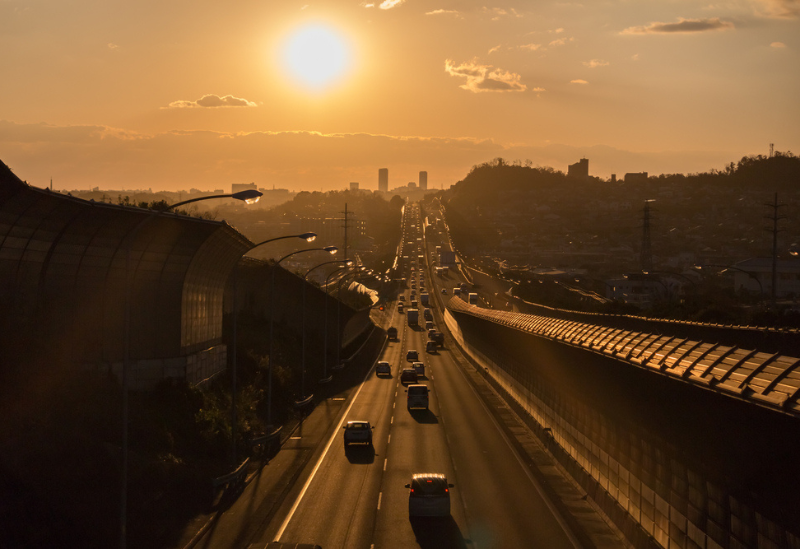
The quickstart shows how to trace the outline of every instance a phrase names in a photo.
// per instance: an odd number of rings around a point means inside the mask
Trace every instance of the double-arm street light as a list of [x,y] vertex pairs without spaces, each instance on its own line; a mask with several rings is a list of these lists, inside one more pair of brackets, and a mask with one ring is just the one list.
[[274,314],[275,310],[274,285],[275,273],[281,262],[297,254],[318,251],[326,251],[332,255],[338,252],[337,246],[328,246],[323,248],[313,248],[295,251],[283,257],[276,261],[272,268],[271,274],[270,291],[270,318],[269,353],[268,384],[267,404],[268,414],[268,425],[271,425],[272,406],[272,370],[274,362]]
[[121,377],[122,391],[122,465],[120,519],[120,548],[125,549],[127,542],[127,499],[128,477],[128,425],[129,421],[128,380],[131,359],[130,355],[132,282],[131,256],[133,241],[141,230],[161,213],[168,211],[187,204],[204,200],[227,198],[232,198],[243,201],[247,204],[256,203],[263,194],[256,190],[250,189],[236,193],[205,196],[184,201],[173,204],[162,210],[154,211],[148,216],[140,221],[127,237],[125,245],[126,258],[125,267],[126,275],[125,282],[123,361]]
[[[236,439],[236,427],[237,423],[236,404],[237,376],[237,350],[238,346],[237,341],[237,276],[238,268],[234,267],[232,290],[233,291],[232,312],[232,342],[231,403],[231,442],[232,446],[231,461],[231,465],[235,468],[237,464]],[[310,232],[306,233],[276,237],[260,242],[250,247],[241,255],[239,259],[254,249],[263,245],[273,242],[286,239],[298,238],[310,243],[316,239],[316,233]]]
[[[310,273],[316,269],[323,266],[333,264],[343,264],[346,266],[352,264],[353,260],[335,260],[321,263],[309,269],[303,277],[304,283],[302,289],[302,348],[301,371],[301,394],[298,402],[304,404],[308,399],[305,394],[305,368],[306,346],[306,331],[305,327],[306,311],[306,295],[307,279]],[[324,320],[327,324],[327,313]],[[326,305],[327,307],[327,298]]]
[[764,292],[763,285],[761,281],[758,277],[756,273],[742,269],[738,267],[731,265],[709,264],[704,265],[696,265],[692,268],[701,272],[704,267],[716,267],[721,269],[717,274],[721,274],[730,269],[742,272],[748,275],[748,276],[756,281],[759,287],[760,295],[760,300],[763,304],[764,298]]

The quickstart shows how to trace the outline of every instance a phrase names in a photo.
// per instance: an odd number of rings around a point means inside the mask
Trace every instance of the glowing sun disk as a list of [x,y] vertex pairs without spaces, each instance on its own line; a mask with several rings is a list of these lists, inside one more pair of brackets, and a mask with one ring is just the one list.
[[331,83],[344,74],[349,65],[350,57],[348,49],[343,39],[331,29],[322,25],[316,24],[303,27],[290,36],[283,53],[283,61],[291,76],[302,83],[313,88],[321,88]]

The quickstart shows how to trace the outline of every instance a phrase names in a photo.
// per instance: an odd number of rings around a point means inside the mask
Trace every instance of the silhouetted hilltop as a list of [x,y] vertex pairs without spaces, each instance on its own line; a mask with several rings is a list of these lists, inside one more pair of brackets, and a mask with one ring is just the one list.
[[485,255],[497,256],[522,263],[587,267],[600,263],[609,272],[636,268],[642,239],[643,205],[649,203],[652,250],[657,260],[678,267],[700,262],[729,264],[750,257],[769,256],[773,239],[765,230],[764,217],[774,214],[764,206],[773,202],[775,192],[780,206],[780,227],[779,257],[800,244],[800,158],[790,153],[777,153],[773,156],[748,156],[719,170],[696,174],[670,174],[625,180],[623,174],[615,181],[595,177],[575,178],[553,169],[508,162],[500,158],[474,167],[464,179],[442,194],[454,239],[467,250]]

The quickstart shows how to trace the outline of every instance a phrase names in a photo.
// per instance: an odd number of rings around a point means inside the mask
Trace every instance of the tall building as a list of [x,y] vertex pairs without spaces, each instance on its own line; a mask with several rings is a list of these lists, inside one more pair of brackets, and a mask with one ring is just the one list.
[[581,179],[586,180],[589,176],[588,168],[589,170],[589,159],[583,158],[576,163],[568,166],[568,177]]
[[419,188],[422,190],[427,190],[427,171],[420,171],[419,174]]
[[388,168],[380,168],[379,171],[378,190],[381,192],[388,192]]
[[359,190],[359,183],[357,182],[350,182],[350,189],[351,191],[355,191]]

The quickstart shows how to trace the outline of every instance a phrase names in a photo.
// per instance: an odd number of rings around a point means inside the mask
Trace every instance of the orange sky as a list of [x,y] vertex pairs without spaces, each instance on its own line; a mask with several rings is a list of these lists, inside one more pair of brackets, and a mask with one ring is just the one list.
[[[706,171],[747,154],[766,154],[771,141],[778,150],[800,153],[800,0],[737,0],[706,4],[685,0],[575,2],[559,1],[489,3],[472,1],[290,2],[185,0],[121,2],[98,0],[0,0],[0,159],[31,184],[45,186],[52,175],[55,188],[227,189],[235,181],[300,190],[342,188],[352,181],[377,189],[377,168],[389,167],[391,188],[416,180],[419,170],[428,170],[430,187],[448,186],[465,176],[472,165],[500,156],[566,170],[567,164],[588,156],[592,175]],[[311,61],[286,56],[293,37],[313,24],[338,39],[338,43],[307,44]],[[334,79],[312,88],[300,81],[304,75],[319,79],[332,70]],[[325,55],[343,50],[342,69]]]

